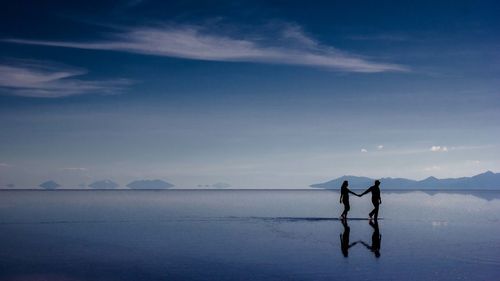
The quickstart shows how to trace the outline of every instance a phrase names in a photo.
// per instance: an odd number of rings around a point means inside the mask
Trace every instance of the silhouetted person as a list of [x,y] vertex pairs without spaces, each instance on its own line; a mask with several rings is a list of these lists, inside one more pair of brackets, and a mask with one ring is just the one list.
[[349,194],[350,193],[355,194],[353,195],[360,196],[348,189],[348,181],[344,181],[341,187],[340,192],[340,201],[341,205],[343,202],[344,206],[344,210],[341,215],[340,217],[341,219],[345,219],[347,218],[347,214],[350,209]]
[[378,218],[379,206],[382,202],[380,192],[380,181],[376,180],[374,185],[370,187],[365,191],[362,194],[358,195],[360,197],[367,193],[371,192],[372,196],[371,200],[373,205],[374,205],[374,209],[369,213],[370,220],[373,216],[376,221]]
[[369,223],[373,228],[372,240],[372,244],[370,245],[369,245],[363,241],[360,241],[364,246],[374,253],[375,257],[379,258],[380,257],[381,239],[381,235],[379,231],[378,220],[372,221],[370,219]]
[[343,234],[340,234],[341,250],[344,256],[344,257],[348,257],[348,252],[349,248],[350,248],[358,243],[359,242],[355,242],[351,244],[349,244],[350,236],[350,228],[347,223],[347,221],[346,219],[342,219],[341,221],[343,225],[344,229],[344,230]]

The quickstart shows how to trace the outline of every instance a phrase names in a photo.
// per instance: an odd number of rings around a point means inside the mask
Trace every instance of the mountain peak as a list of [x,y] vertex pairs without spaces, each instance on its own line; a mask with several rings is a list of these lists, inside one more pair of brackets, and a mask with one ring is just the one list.
[[127,184],[127,188],[128,187],[132,189],[165,189],[173,187],[174,185],[170,183],[164,181],[162,180],[157,179],[153,180],[137,180]]
[[119,184],[116,183],[108,179],[105,180],[97,181],[93,183],[88,185],[90,187],[96,189],[111,189],[119,187]]
[[490,177],[494,177],[496,174],[497,176],[497,174],[493,172],[488,170],[488,171],[485,172],[477,175],[475,176],[473,176],[473,178]]
[[39,186],[45,189],[55,189],[61,186],[62,185],[60,185],[54,181],[52,180],[48,180],[50,181],[46,181],[40,184]]

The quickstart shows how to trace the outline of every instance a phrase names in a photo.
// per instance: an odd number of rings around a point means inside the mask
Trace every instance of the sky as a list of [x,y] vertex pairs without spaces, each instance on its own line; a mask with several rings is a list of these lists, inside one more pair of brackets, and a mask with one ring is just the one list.
[[136,179],[163,179],[181,188],[191,188],[202,184],[227,183],[236,188],[303,188],[344,175],[422,179],[432,175],[439,178],[469,176],[489,170],[500,172],[500,35],[500,5],[495,1],[307,1],[131,1],[5,1],[0,12],[0,186],[33,187],[50,178],[67,187],[87,185],[97,180],[110,179],[123,186]]

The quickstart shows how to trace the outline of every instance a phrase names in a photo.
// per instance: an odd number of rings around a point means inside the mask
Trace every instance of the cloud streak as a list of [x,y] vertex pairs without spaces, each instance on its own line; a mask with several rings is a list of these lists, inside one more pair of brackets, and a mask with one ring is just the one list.
[[214,33],[201,26],[191,25],[173,25],[158,27],[140,27],[123,29],[108,36],[108,40],[83,42],[6,39],[1,41],[22,44],[100,50],[106,50],[158,56],[210,61],[223,61],[264,63],[294,65],[323,68],[336,71],[370,73],[387,72],[401,72],[410,71],[407,67],[396,64],[376,62],[356,55],[341,51],[333,47],[319,43],[305,34],[300,27],[293,25],[287,25],[278,32],[271,34],[255,36],[242,36],[242,31],[238,36]]
[[124,86],[131,84],[131,81],[125,79],[105,80],[101,81],[76,79],[76,77],[86,74],[87,70],[56,64],[52,62],[27,60],[15,60],[5,63],[0,63],[0,91],[6,94],[29,97],[54,98],[92,93],[113,94],[122,90]]
[[441,169],[441,167],[436,165],[432,165],[434,166],[425,167],[423,170],[427,172],[430,171],[440,171]]
[[66,168],[62,168],[60,169],[64,171],[77,172],[85,172],[89,170],[87,168],[79,167],[68,167]]
[[448,150],[449,149],[445,146],[432,146],[430,149],[430,151],[435,152],[447,152]]

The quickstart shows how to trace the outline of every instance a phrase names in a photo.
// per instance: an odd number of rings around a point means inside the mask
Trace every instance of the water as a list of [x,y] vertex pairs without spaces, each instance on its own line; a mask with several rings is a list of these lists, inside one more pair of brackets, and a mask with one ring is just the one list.
[[0,191],[0,280],[341,280],[500,280],[500,191],[419,192],[384,192],[378,227],[381,238],[379,257],[366,246],[373,246],[372,236],[375,229],[365,219],[371,207],[368,197],[351,199],[349,243],[359,242],[348,250],[348,258],[342,251],[341,234],[346,235],[346,228],[336,219],[341,211],[337,192],[322,190],[209,190],[123,191]]

